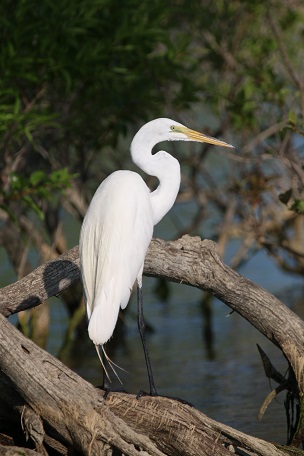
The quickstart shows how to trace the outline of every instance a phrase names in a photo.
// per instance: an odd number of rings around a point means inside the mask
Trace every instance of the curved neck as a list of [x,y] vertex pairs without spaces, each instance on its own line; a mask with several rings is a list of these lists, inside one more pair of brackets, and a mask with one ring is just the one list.
[[136,135],[135,135],[130,147],[131,155],[133,162],[147,174],[157,176],[156,174],[152,174],[155,172],[155,167],[153,167],[153,157],[152,152],[153,148],[157,143],[157,141],[150,140],[149,136],[143,136],[140,129]]
[[176,199],[180,185],[180,166],[178,161],[167,152],[161,151],[152,156],[152,148],[158,143],[146,138],[144,143],[141,138],[137,138],[137,134],[131,144],[131,154],[133,162],[148,174],[158,178],[159,184],[155,191],[150,194],[150,198],[153,214],[153,222],[155,226],[172,207]]
[[[179,191],[181,178],[180,175],[180,166],[178,161],[167,153],[162,151],[158,154],[165,153],[167,157],[161,165],[163,169],[156,177],[159,179],[159,184],[155,191],[150,194],[150,199],[152,207],[153,213],[153,221],[155,225],[164,217],[171,208],[175,201]],[[171,160],[168,160],[170,156]]]

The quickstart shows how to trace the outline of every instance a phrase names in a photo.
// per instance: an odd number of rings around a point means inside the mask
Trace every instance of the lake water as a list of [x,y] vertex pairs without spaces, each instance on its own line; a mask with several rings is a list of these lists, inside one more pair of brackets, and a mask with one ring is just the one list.
[[[284,405],[285,393],[281,393],[270,405],[261,421],[257,420],[259,409],[265,398],[277,384],[269,382],[265,375],[256,344],[259,344],[269,357],[274,365],[283,375],[286,371],[287,365],[280,351],[245,320],[236,313],[229,315],[230,309],[218,300],[212,299],[212,320],[213,340],[212,349],[206,347],[204,336],[204,319],[201,308],[202,292],[187,286],[176,284],[170,284],[170,296],[168,302],[161,302],[153,291],[157,281],[152,278],[144,278],[144,309],[146,320],[153,330],[148,334],[148,342],[158,394],[178,397],[187,400],[210,417],[252,435],[281,443],[286,443],[286,419]],[[145,365],[136,320],[136,303],[134,294],[123,317],[125,325],[124,335],[114,333],[113,344],[118,338],[122,341],[115,350],[110,351],[113,361],[126,370],[118,372],[127,391],[135,393],[142,389],[149,391]],[[239,272],[276,295],[299,314],[304,316],[304,305],[303,300],[304,280],[281,272],[266,254],[261,251],[245,266]],[[72,356],[66,362],[83,377],[96,385],[102,384],[102,370],[93,345],[87,337],[75,345]],[[59,350],[66,326],[66,314],[58,299],[52,299],[52,337],[49,344],[49,349],[54,355]],[[237,247],[236,242],[232,242],[229,249],[230,255]]]
[[[170,294],[168,302],[161,302],[153,291],[157,281],[152,278],[144,278],[144,309],[146,320],[153,330],[149,333],[148,342],[156,384],[159,394],[178,397],[187,400],[210,417],[252,435],[281,443],[286,442],[286,421],[284,405],[285,394],[281,393],[276,400],[271,403],[261,422],[257,420],[258,409],[270,391],[277,386],[274,382],[270,384],[264,373],[260,357],[256,346],[257,342],[267,354],[276,368],[283,374],[286,370],[286,363],[280,351],[240,316],[235,313],[229,315],[230,309],[214,298],[212,302],[212,320],[213,342],[211,349],[206,347],[204,335],[204,320],[201,304],[203,294],[198,290],[180,284],[170,284]],[[304,304],[303,299],[304,283],[303,279],[281,272],[265,253],[260,252],[244,267],[239,272],[276,295],[300,315],[304,317]],[[136,393],[142,389],[148,391],[147,375],[136,321],[136,303],[133,295],[124,317],[125,327],[122,341],[112,355],[114,362],[129,372],[120,372],[125,387],[129,392]],[[101,367],[94,348],[87,336],[82,340],[77,341],[70,357],[65,361],[79,374],[96,385],[100,385],[102,381]],[[66,312],[59,299],[54,298],[50,300],[51,306],[51,328],[48,350],[53,354],[58,353],[64,337],[67,320]],[[9,283],[14,279],[4,254],[1,253],[1,279],[2,285]],[[164,234],[172,232],[171,219],[167,218],[156,230],[156,236],[170,238]],[[71,247],[78,242],[79,225],[71,230],[67,219],[66,224],[68,233],[73,233],[69,240]],[[227,261],[237,247],[237,242],[230,242]],[[113,341],[122,335],[114,335]]]

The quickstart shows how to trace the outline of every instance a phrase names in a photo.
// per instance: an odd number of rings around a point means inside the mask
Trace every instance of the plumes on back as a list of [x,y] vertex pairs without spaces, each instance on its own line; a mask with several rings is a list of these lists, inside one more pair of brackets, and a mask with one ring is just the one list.
[[80,246],[81,269],[89,324],[89,335],[95,345],[106,343],[114,331],[120,307],[126,307],[135,281],[138,275],[141,275],[145,256],[152,237],[153,227],[153,221],[149,190],[140,176],[136,173],[129,171],[117,171],[104,180],[96,192],[90,204],[81,229]]

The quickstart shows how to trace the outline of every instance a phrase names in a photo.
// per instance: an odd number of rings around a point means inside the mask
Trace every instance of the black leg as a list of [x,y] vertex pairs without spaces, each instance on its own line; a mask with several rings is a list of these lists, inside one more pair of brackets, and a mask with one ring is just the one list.
[[138,327],[142,342],[145,358],[148,375],[150,387],[150,395],[154,396],[158,395],[155,387],[152,370],[149,354],[145,338],[145,323],[143,313],[143,301],[142,288],[139,284],[137,288],[138,311]]

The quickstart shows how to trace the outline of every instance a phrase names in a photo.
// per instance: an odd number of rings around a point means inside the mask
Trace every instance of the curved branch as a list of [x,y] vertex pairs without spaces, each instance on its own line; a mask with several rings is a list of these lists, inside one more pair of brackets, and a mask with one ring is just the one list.
[[[300,391],[304,393],[304,357],[303,353],[304,339],[304,322],[286,306],[270,293],[239,274],[224,264],[217,252],[216,244],[211,241],[185,235],[179,240],[170,242],[157,239],[152,240],[145,260],[144,274],[190,285],[208,291],[241,315],[284,352],[294,370]],[[47,298],[58,294],[80,278],[78,247],[75,247],[58,258],[39,267],[27,276],[19,281],[0,290],[0,312],[6,316],[37,305]]]
[[[60,446],[64,448],[59,454],[67,454],[70,447],[84,455],[105,455],[112,454],[111,449],[116,448],[125,455],[134,456],[145,454],[152,456],[194,456],[201,455],[228,456],[232,451],[237,454],[268,456],[281,456],[289,454],[289,450],[247,435],[212,420],[191,406],[169,398],[144,396],[138,399],[134,395],[119,393],[109,393],[105,401],[103,392],[95,388],[55,358],[26,338],[0,314],[0,395],[1,401],[11,412],[9,416],[5,415],[8,425],[21,429],[20,411],[29,409],[28,420],[41,418],[43,429],[39,426],[39,444],[45,443],[51,447],[56,441],[57,453]],[[0,421],[2,417],[2,408],[0,408]]]

